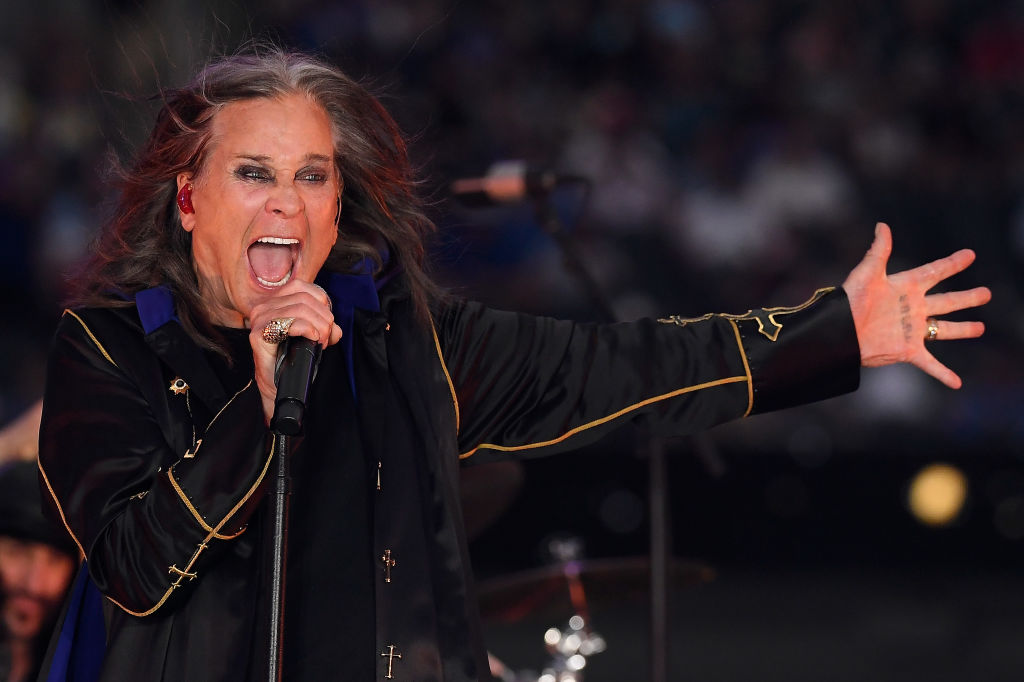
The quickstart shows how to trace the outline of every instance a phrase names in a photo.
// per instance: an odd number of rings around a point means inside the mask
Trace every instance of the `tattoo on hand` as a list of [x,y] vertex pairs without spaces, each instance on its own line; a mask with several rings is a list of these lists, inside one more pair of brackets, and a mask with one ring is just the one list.
[[900,295],[899,297],[901,317],[900,323],[903,330],[905,342],[910,343],[912,336],[912,325],[910,319],[910,307],[907,301],[907,295]]

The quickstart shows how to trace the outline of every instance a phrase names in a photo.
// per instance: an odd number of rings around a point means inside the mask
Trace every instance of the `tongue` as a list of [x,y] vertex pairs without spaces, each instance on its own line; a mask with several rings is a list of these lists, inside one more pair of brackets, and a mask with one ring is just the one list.
[[292,267],[292,251],[290,246],[260,243],[254,243],[248,250],[248,258],[253,271],[258,277],[270,282],[276,282],[285,277]]

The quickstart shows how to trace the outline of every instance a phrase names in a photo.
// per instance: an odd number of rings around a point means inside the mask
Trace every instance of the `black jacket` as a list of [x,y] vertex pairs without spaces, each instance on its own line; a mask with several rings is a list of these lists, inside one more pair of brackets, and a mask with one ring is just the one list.
[[[498,311],[461,299],[438,305],[428,326],[417,320],[399,281],[382,292],[380,312],[355,311],[351,341],[358,437],[370,468],[367,487],[379,476],[384,485],[367,493],[375,567],[372,582],[376,650],[366,652],[367,664],[383,679],[390,645],[404,657],[393,661],[395,679],[456,681],[488,678],[459,503],[458,468],[463,463],[519,455],[548,454],[586,444],[629,419],[662,434],[687,434],[738,417],[829,397],[857,387],[860,355],[849,307],[842,289],[822,290],[802,306],[687,319],[676,317],[611,325],[579,324]],[[104,680],[225,680],[261,677],[264,531],[257,521],[274,457],[254,381],[236,393],[226,391],[200,352],[173,319],[146,333],[135,308],[68,310],[58,328],[50,359],[40,451],[41,477],[53,500],[52,514],[65,524],[86,555],[92,580],[106,597],[107,651]],[[380,559],[391,549],[396,579],[387,583]],[[348,391],[329,375],[317,379],[321,391]],[[189,404],[169,388],[176,378],[188,384]],[[286,649],[304,646],[303,638],[286,635]],[[328,398],[310,410],[339,409]]]

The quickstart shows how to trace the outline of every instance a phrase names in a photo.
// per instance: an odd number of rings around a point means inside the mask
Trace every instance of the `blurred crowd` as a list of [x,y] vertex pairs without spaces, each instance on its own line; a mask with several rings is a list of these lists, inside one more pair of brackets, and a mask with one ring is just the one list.
[[[429,0],[266,0],[252,3],[146,0],[93,3],[45,0],[6,9],[0,44],[0,278],[7,326],[0,338],[0,416],[7,423],[39,396],[46,343],[66,292],[64,278],[84,253],[101,219],[110,157],[124,156],[154,111],[146,97],[185,78],[194,65],[257,36],[324,53],[379,91],[410,137],[440,229],[434,248],[439,277],[455,290],[507,307],[587,318],[597,315],[528,204],[480,211],[464,209],[446,195],[451,179],[482,174],[493,160],[514,158],[592,179],[588,199],[571,189],[552,198],[618,316],[743,310],[752,305],[797,305],[821,284],[838,284],[868,246],[875,220],[889,221],[896,233],[895,267],[925,261],[966,245],[979,251],[979,264],[955,286],[990,285],[996,300],[984,313],[990,331],[984,340],[941,350],[968,386],[956,396],[909,371],[866,372],[862,393],[806,413],[827,421],[837,443],[844,429],[870,419],[922,426],[971,442],[1019,443],[1024,433],[1021,363],[1015,359],[1024,325],[1016,320],[1024,239],[1024,3],[1017,1],[908,0],[829,3],[792,0],[563,0],[557,3]],[[793,432],[791,421],[763,426]]]

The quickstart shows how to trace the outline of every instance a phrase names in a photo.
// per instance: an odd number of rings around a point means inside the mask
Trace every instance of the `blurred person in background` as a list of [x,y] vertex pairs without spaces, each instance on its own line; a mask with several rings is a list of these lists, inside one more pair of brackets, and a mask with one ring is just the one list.
[[801,306],[688,318],[676,316],[618,325],[579,324],[492,310],[442,293],[425,272],[423,240],[432,230],[397,125],[374,97],[334,66],[310,56],[266,48],[214,61],[181,89],[167,91],[149,139],[120,177],[115,211],[81,280],[78,302],[61,320],[50,358],[40,443],[40,468],[52,518],[63,522],[88,559],[81,572],[102,595],[106,653],[94,676],[112,680],[257,679],[266,664],[267,473],[276,456],[268,428],[276,400],[275,369],[282,341],[305,336],[324,348],[300,440],[293,457],[283,666],[285,679],[387,679],[464,681],[488,678],[458,495],[458,471],[461,464],[564,451],[588,443],[628,420],[660,433],[685,434],[734,418],[827,398],[856,388],[860,367],[908,362],[956,389],[961,379],[929,353],[924,341],[978,337],[982,324],[934,319],[988,301],[987,288],[927,295],[931,288],[970,265],[974,254],[965,250],[912,270],[886,275],[892,235],[879,223],[870,251],[841,286],[822,288]]
[[0,681],[19,682],[35,679],[61,602],[67,590],[77,559],[77,550],[65,532],[42,516],[36,462],[19,461],[0,466],[0,601]]
[[0,430],[0,465],[9,460],[35,460],[38,454],[38,445],[39,429],[43,402],[39,400],[32,405]]

